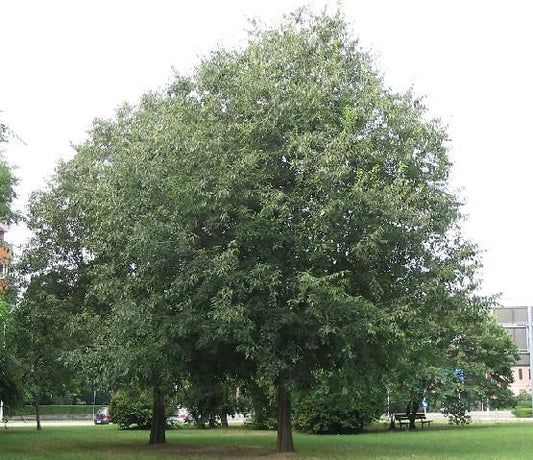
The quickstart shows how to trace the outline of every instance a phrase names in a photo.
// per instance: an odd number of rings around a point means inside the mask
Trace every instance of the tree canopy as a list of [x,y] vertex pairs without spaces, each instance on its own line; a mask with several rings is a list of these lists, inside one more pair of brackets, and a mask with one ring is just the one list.
[[[348,384],[367,373],[385,388],[387,376],[399,367],[405,349],[415,362],[419,351],[430,358],[446,352],[457,331],[458,320],[475,321],[487,313],[486,304],[475,299],[476,250],[459,235],[460,203],[447,184],[450,171],[446,132],[437,120],[429,120],[422,102],[411,93],[395,93],[385,86],[370,57],[360,49],[342,15],[316,15],[300,10],[273,29],[255,28],[247,45],[239,50],[218,49],[204,59],[191,76],[177,76],[164,92],[145,94],[137,106],[120,108],[112,120],[97,120],[86,142],[78,146],[75,158],[61,165],[49,189],[33,198],[31,226],[36,235],[27,254],[30,271],[60,271],[76,273],[73,283],[86,279],[75,322],[83,325],[88,342],[78,349],[73,360],[105,363],[106,374],[115,382],[133,379],[154,392],[154,414],[160,413],[165,394],[182,378],[200,371],[238,379],[268,378],[278,388],[278,451],[293,451],[291,424],[291,392],[312,385],[315,370],[342,372]],[[152,442],[165,441],[156,425],[152,430]],[[210,371],[197,365],[197,360],[211,363]]]
[[16,183],[16,179],[10,167],[3,157],[3,153],[2,144],[6,143],[13,135],[7,124],[0,120],[0,222],[6,225],[11,223],[17,218],[11,207],[12,203],[16,196],[15,187]]
[[[6,333],[10,320],[9,312],[12,305],[13,296],[11,290],[6,290],[6,283],[2,280],[0,292],[0,400],[9,403],[18,399],[20,395],[20,389],[17,382],[19,368],[13,355],[6,347]],[[2,144],[8,142],[11,132],[6,123],[0,120],[0,225],[6,225],[12,223],[16,218],[16,214],[12,209],[12,203],[15,197],[15,188],[16,180],[9,166],[2,156],[3,151]],[[6,242],[0,242],[5,249]],[[3,259],[2,263],[8,262]],[[5,278],[5,273],[1,278]]]

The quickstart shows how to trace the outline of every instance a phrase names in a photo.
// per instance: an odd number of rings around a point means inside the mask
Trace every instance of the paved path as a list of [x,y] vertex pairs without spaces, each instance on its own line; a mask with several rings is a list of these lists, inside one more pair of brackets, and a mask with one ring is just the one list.
[[[500,410],[502,411],[473,411],[469,413],[473,421],[484,422],[533,422],[533,418],[518,418],[513,415],[511,411]],[[433,420],[446,421],[447,419],[445,416],[439,413],[428,413],[427,416],[428,419]]]
[[[473,421],[485,422],[533,422],[533,418],[518,418],[513,415],[511,411],[492,411],[488,412],[484,411],[472,411],[470,414]],[[52,426],[56,427],[79,426],[94,426],[93,420],[45,420],[41,422],[43,427]],[[9,421],[7,424],[7,428],[14,427],[26,427],[35,428],[36,424],[34,420],[21,421],[20,419],[15,421]],[[446,417],[439,413],[428,413],[426,418],[433,420],[446,421]],[[230,423],[235,421],[230,419]]]
[[485,421],[498,422],[496,421],[507,422],[532,422],[533,418],[518,418],[510,411],[501,410],[503,411],[473,411],[469,414],[472,416],[472,420],[481,421],[481,422]]

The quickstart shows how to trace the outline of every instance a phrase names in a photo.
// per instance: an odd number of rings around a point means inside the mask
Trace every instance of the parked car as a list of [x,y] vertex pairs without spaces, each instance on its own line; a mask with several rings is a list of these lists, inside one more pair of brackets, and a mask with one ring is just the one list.
[[189,423],[193,420],[186,408],[179,408],[175,414],[169,419],[172,422],[185,423]]
[[95,415],[94,422],[96,424],[106,424],[110,423],[111,419],[109,413],[108,407],[103,407],[98,410]]

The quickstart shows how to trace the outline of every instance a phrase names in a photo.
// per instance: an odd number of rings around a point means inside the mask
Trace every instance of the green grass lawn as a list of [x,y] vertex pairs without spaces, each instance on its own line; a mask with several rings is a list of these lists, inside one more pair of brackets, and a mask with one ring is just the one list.
[[246,430],[204,430],[184,429],[167,432],[167,444],[155,446],[147,445],[149,433],[145,431],[120,431],[111,426],[65,427],[45,427],[41,433],[33,429],[13,427],[0,431],[0,456],[1,460],[16,459],[166,459],[275,459],[284,458],[307,459],[522,459],[533,458],[533,424],[528,423],[514,424],[478,424],[463,428],[434,427],[414,432],[376,432],[359,435],[327,436],[295,435],[296,454],[279,456],[273,453],[275,444],[275,433]]

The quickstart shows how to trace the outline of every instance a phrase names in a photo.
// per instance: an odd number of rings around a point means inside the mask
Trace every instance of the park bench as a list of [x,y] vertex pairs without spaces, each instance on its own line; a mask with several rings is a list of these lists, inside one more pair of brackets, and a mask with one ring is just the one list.
[[[408,414],[404,413],[396,413],[394,417],[396,422],[398,422],[401,430],[404,426],[408,427],[410,423],[410,419]],[[423,430],[425,423],[429,427],[432,421],[427,419],[425,413],[417,413],[415,416],[415,424],[418,420]]]

